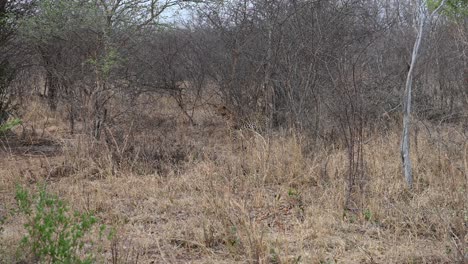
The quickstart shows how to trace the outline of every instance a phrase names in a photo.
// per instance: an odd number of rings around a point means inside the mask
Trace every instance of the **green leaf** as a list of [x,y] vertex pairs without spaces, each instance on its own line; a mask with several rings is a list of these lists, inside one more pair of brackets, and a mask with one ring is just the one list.
[[22,124],[22,121],[18,118],[12,119],[14,120],[9,121],[2,125],[0,125],[0,133],[4,133],[12,129],[17,126]]
[[[468,0],[448,0],[442,8],[441,12],[442,14],[454,19],[462,19],[468,16]],[[442,0],[428,0],[427,4],[429,9],[431,12],[438,8],[439,6],[442,2]]]

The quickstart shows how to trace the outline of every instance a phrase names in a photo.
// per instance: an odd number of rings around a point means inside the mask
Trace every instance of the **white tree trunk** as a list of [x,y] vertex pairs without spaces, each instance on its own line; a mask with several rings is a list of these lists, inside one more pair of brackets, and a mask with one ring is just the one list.
[[403,127],[401,147],[401,154],[403,165],[404,175],[410,189],[412,188],[413,184],[412,166],[410,156],[410,139],[409,135],[411,116],[412,88],[412,84],[414,69],[418,58],[420,46],[423,38],[425,23],[427,19],[431,19],[433,15],[437,13],[443,6],[447,0],[443,0],[440,4],[431,14],[427,15],[427,4],[426,0],[419,0],[419,27],[413,49],[410,67],[407,77],[403,101]]

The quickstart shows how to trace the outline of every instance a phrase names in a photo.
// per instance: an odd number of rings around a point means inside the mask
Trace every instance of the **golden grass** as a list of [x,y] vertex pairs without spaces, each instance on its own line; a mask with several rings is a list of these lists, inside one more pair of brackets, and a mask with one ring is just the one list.
[[[14,186],[19,183],[34,188],[38,182],[46,182],[48,190],[68,201],[74,209],[93,212],[107,224],[117,227],[117,238],[105,245],[106,252],[100,260],[110,263],[114,254],[115,263],[435,263],[466,263],[468,205],[467,200],[468,147],[467,140],[457,127],[431,128],[427,131],[422,125],[417,136],[417,147],[413,146],[415,186],[413,191],[408,191],[402,176],[399,152],[399,129],[372,135],[364,144],[366,186],[356,194],[359,211],[345,210],[347,161],[346,150],[318,144],[306,154],[304,150],[312,140],[297,133],[277,133],[266,137],[250,129],[236,130],[224,126],[220,117],[208,111],[201,111],[196,119],[200,126],[191,126],[184,121],[171,122],[166,120],[182,120],[168,102],[163,102],[164,110],[143,108],[139,120],[162,120],[158,127],[142,126],[132,129],[124,127],[119,131],[110,131],[115,143],[94,142],[85,135],[71,137],[58,133],[45,135],[62,144],[63,150],[56,155],[47,157],[39,155],[26,156],[10,152],[1,154],[0,203],[5,210],[14,209]],[[23,231],[19,215],[6,219],[0,242],[0,262],[9,263],[16,257],[12,255]],[[43,124],[51,113],[39,115],[40,111],[24,116],[25,122]],[[55,125],[64,130],[64,121],[56,121]]]

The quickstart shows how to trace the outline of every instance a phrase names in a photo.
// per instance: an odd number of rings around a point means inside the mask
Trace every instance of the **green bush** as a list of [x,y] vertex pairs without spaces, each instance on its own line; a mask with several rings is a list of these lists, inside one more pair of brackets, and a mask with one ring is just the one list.
[[0,134],[8,131],[21,124],[22,124],[22,121],[18,118],[16,118],[12,120],[7,122],[4,124],[0,124]]
[[[46,192],[45,188],[41,188],[37,194],[31,195],[25,188],[18,186],[16,193],[16,199],[19,208],[19,212],[27,216],[27,220],[25,226],[27,233],[22,240],[22,249],[26,251],[30,250],[35,260],[41,263],[61,263],[65,264],[86,263],[93,263],[94,257],[92,253],[84,253],[85,239],[85,235],[90,233],[97,220],[93,215],[75,212],[71,213],[65,202],[61,200],[56,196]],[[104,226],[101,226],[100,235],[104,230]]]

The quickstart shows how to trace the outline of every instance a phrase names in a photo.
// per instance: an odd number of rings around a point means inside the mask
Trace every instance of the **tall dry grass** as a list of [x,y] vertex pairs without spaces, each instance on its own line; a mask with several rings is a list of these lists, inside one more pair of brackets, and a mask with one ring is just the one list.
[[[354,194],[355,211],[346,208],[346,177],[348,165],[346,149],[309,138],[296,131],[279,132],[263,135],[252,129],[233,129],[211,110],[201,110],[195,118],[199,126],[192,126],[183,120],[168,99],[157,109],[143,108],[136,118],[129,115],[123,126],[109,128],[104,139],[98,142],[85,135],[68,136],[64,124],[57,121],[58,130],[42,135],[62,144],[61,151],[49,156],[36,154],[27,156],[13,151],[2,153],[0,200],[5,210],[14,209],[14,186],[19,183],[34,187],[38,183],[46,183],[49,190],[70,202],[74,209],[96,213],[105,223],[116,227],[118,235],[105,245],[106,251],[101,261],[113,263],[467,263],[467,219],[468,147],[466,135],[460,127],[449,125],[441,127],[419,122],[413,136],[414,190],[407,190],[402,174],[399,152],[400,128],[396,126],[386,131],[369,131],[363,146],[365,162],[362,188]],[[0,242],[1,262],[12,261],[14,248],[23,233],[19,215],[6,218]],[[43,110],[44,115],[32,114],[23,116],[26,125],[43,124],[50,114]]]

